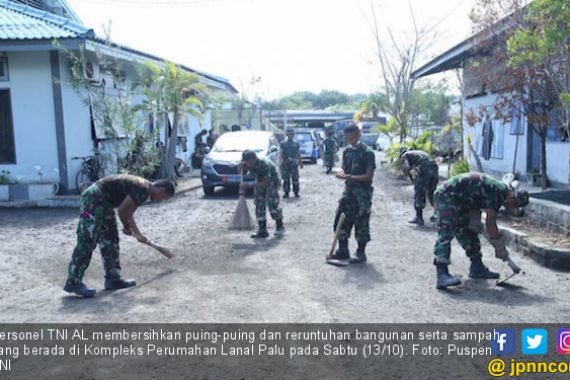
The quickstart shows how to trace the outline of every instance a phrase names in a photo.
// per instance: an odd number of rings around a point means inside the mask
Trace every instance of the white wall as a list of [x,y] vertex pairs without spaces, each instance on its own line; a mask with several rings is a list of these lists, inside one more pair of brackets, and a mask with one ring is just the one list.
[[0,88],[10,90],[15,143],[16,165],[0,165],[0,170],[7,170],[11,172],[11,177],[21,183],[39,182],[40,178],[35,167],[39,165],[42,169],[44,182],[59,182],[57,148],[55,124],[50,60],[48,52],[16,52],[8,54],[9,82],[0,82]]
[[[69,86],[62,84],[62,92],[63,114],[65,130],[66,148],[67,157],[68,181],[70,189],[75,189],[75,177],[81,166],[81,160],[71,160],[72,157],[92,155],[93,142],[91,136],[91,124],[89,110],[88,106],[82,101],[80,96]],[[60,54],[60,73],[61,77],[64,82],[70,80],[70,75],[66,57]]]
[[[0,82],[0,89],[10,89],[11,97],[16,156],[16,164],[0,165],[0,169],[9,171],[12,178],[21,183],[38,182],[40,179],[34,166],[41,166],[44,182],[60,183],[56,134],[51,67],[49,52],[21,52],[8,54],[9,82]],[[75,177],[81,166],[81,161],[70,159],[76,156],[85,156],[93,154],[93,145],[89,107],[73,89],[63,83],[61,86],[66,148],[66,161],[68,173],[68,182],[70,189],[75,189]],[[184,153],[182,158],[188,161],[194,149],[194,136],[202,129],[211,129],[211,113],[207,111],[201,124],[194,117],[189,117],[190,133],[188,137],[188,152]],[[60,74],[63,82],[69,80],[69,70],[66,57],[60,53]],[[107,153],[117,152],[119,141],[105,140],[100,146]],[[136,72],[131,68],[127,68],[127,82],[135,80]],[[147,120],[143,120],[142,128]]]
[[547,173],[549,180],[562,184],[569,184],[569,165],[570,143],[556,142],[547,142],[546,150],[547,152]]
[[[569,171],[570,143],[554,142],[547,142],[547,174],[550,180],[562,184],[569,185]],[[516,142],[516,136],[510,134],[510,121],[504,124],[503,137],[503,158],[497,158],[492,156],[489,160],[485,160],[480,156],[484,171],[496,175],[502,175],[511,172],[514,158]],[[463,134],[472,136],[473,145],[479,155],[481,155],[482,133],[483,121],[479,122],[473,127],[469,126],[466,119],[467,114],[471,108],[477,114],[481,106],[491,106],[495,100],[496,96],[492,95],[464,100],[465,128]],[[527,164],[527,155],[529,151],[527,147],[527,141],[529,130],[528,124],[524,120],[525,129],[525,134],[519,137],[516,167],[516,172],[522,180],[526,180]],[[493,120],[493,129],[495,133],[495,141],[497,138],[496,133],[500,125],[503,125],[502,120]],[[469,154],[469,161],[472,169],[476,170],[476,164],[474,158]],[[465,137],[465,152],[468,152],[467,140]]]
[[[493,140],[497,141],[501,136],[503,141],[503,152],[502,157],[491,156],[490,160],[486,160],[481,156],[482,138],[482,133],[484,120],[476,123],[474,127],[469,126],[467,122],[467,115],[471,109],[477,116],[481,107],[491,107],[497,96],[491,95],[487,96],[468,99],[464,99],[464,118],[465,152],[470,152],[467,143],[467,135],[471,136],[473,146],[480,157],[484,171],[499,175],[503,175],[512,171],[515,152],[515,148],[517,144],[516,136],[510,134],[510,122],[504,123],[499,119],[492,119],[493,130],[495,135]],[[525,129],[525,135],[519,136],[517,157],[515,171],[519,174],[523,175],[526,171],[526,159],[527,151],[526,144],[527,138]],[[476,163],[474,157],[469,153],[468,155],[471,168],[476,170]],[[502,136],[497,135],[499,130],[502,130]]]

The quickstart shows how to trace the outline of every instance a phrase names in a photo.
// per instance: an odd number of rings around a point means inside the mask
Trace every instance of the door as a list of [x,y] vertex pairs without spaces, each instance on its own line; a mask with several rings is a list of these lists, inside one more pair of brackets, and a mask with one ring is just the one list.
[[527,172],[540,172],[540,164],[541,146],[540,137],[533,127],[529,124],[528,142],[527,165]]

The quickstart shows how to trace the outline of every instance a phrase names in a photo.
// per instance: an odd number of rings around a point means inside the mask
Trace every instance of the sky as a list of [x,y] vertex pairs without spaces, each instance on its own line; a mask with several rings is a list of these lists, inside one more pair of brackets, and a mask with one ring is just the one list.
[[[404,41],[410,38],[413,28],[410,9],[412,8],[418,27],[429,30],[430,47],[419,60],[418,66],[470,36],[471,25],[467,16],[474,0],[150,0],[66,0],[86,25],[103,37],[108,24],[112,41],[203,71],[228,79],[235,87],[268,99],[284,96],[296,91],[319,92],[324,89],[335,90],[351,94],[373,92],[381,87],[380,71],[375,58],[375,45],[371,7],[375,8],[382,40],[387,40],[387,30],[391,29],[396,39]],[[261,82],[253,88],[247,84],[252,76],[261,77]]]

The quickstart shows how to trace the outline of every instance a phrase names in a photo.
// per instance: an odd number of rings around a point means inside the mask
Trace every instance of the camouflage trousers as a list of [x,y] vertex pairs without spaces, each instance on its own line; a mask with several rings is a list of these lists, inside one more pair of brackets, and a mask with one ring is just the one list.
[[435,168],[431,168],[427,170],[422,170],[417,177],[413,180],[415,196],[414,197],[414,205],[416,209],[424,209],[426,205],[426,195],[430,204],[433,206],[434,204],[433,196],[438,183],[438,170],[437,165]]
[[469,212],[470,210],[458,207],[448,200],[443,192],[437,191],[434,197],[437,220],[437,231],[438,235],[434,249],[434,263],[450,264],[451,243],[454,237],[465,251],[469,258],[474,258],[481,257],[481,246],[477,231],[472,231],[469,227]]
[[336,153],[331,151],[332,152],[325,151],[323,155],[323,162],[325,167],[330,168],[328,167],[333,168],[334,166],[335,161],[335,157]]
[[346,186],[339,203],[336,213],[333,230],[336,230],[341,213],[344,213],[346,217],[341,229],[339,237],[339,241],[347,241],[350,237],[352,228],[354,225],[356,242],[364,244],[371,240],[369,222],[370,221],[373,187],[350,187]]
[[77,229],[77,243],[72,255],[68,270],[68,280],[75,283],[81,282],[85,272],[89,265],[94,249],[99,245],[103,260],[106,277],[120,277],[119,246],[119,238],[115,214],[112,207],[106,205],[101,192],[94,184],[83,192],[80,203],[80,217]]
[[287,194],[290,190],[292,181],[293,192],[298,193],[300,188],[299,183],[299,166],[296,160],[294,162],[290,161],[285,163],[281,166],[281,172],[283,183],[283,191]]
[[266,189],[261,189],[256,185],[254,189],[254,198],[256,221],[261,222],[266,221],[266,208],[268,208],[272,219],[277,220],[282,219],[282,210],[279,206],[279,183],[274,183],[269,185]]

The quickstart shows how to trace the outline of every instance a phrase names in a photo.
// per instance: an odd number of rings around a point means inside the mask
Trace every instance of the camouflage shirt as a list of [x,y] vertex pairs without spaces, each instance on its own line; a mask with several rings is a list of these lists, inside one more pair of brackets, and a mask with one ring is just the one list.
[[[357,148],[348,147],[344,150],[342,160],[342,169],[346,174],[355,175],[365,175],[369,169],[373,170],[376,168],[375,159],[375,154],[367,145],[360,143]],[[358,185],[367,187],[371,186],[372,182],[354,182],[350,180],[346,180],[346,186]]]
[[422,170],[426,170],[426,171],[430,169],[437,168],[436,162],[431,158],[429,154],[423,151],[419,150],[410,150],[405,152],[401,158],[402,164],[405,161],[407,161],[410,168],[411,169],[418,167]]
[[290,158],[296,160],[300,153],[300,146],[298,142],[292,141],[284,140],[286,141],[281,142],[280,146],[283,162],[285,162]]
[[335,138],[331,136],[332,137],[328,137],[323,140],[323,144],[325,149],[325,152],[330,153],[332,152],[335,153],[338,147],[338,145]]
[[255,178],[257,183],[262,182],[268,179],[270,183],[279,185],[279,176],[276,168],[274,164],[270,161],[266,159],[258,159],[252,168],[249,169],[249,172],[253,174]]
[[462,209],[491,209],[498,211],[507,197],[508,191],[508,186],[502,182],[484,174],[474,173],[465,173],[453,177],[441,184],[437,189],[438,196],[442,201],[454,204]]
[[138,205],[142,204],[149,196],[150,192],[151,183],[147,180],[141,177],[127,174],[118,174],[104,177],[96,182],[95,184],[103,194],[104,199],[111,207],[116,208],[122,203],[127,196],[130,196],[136,203]]

